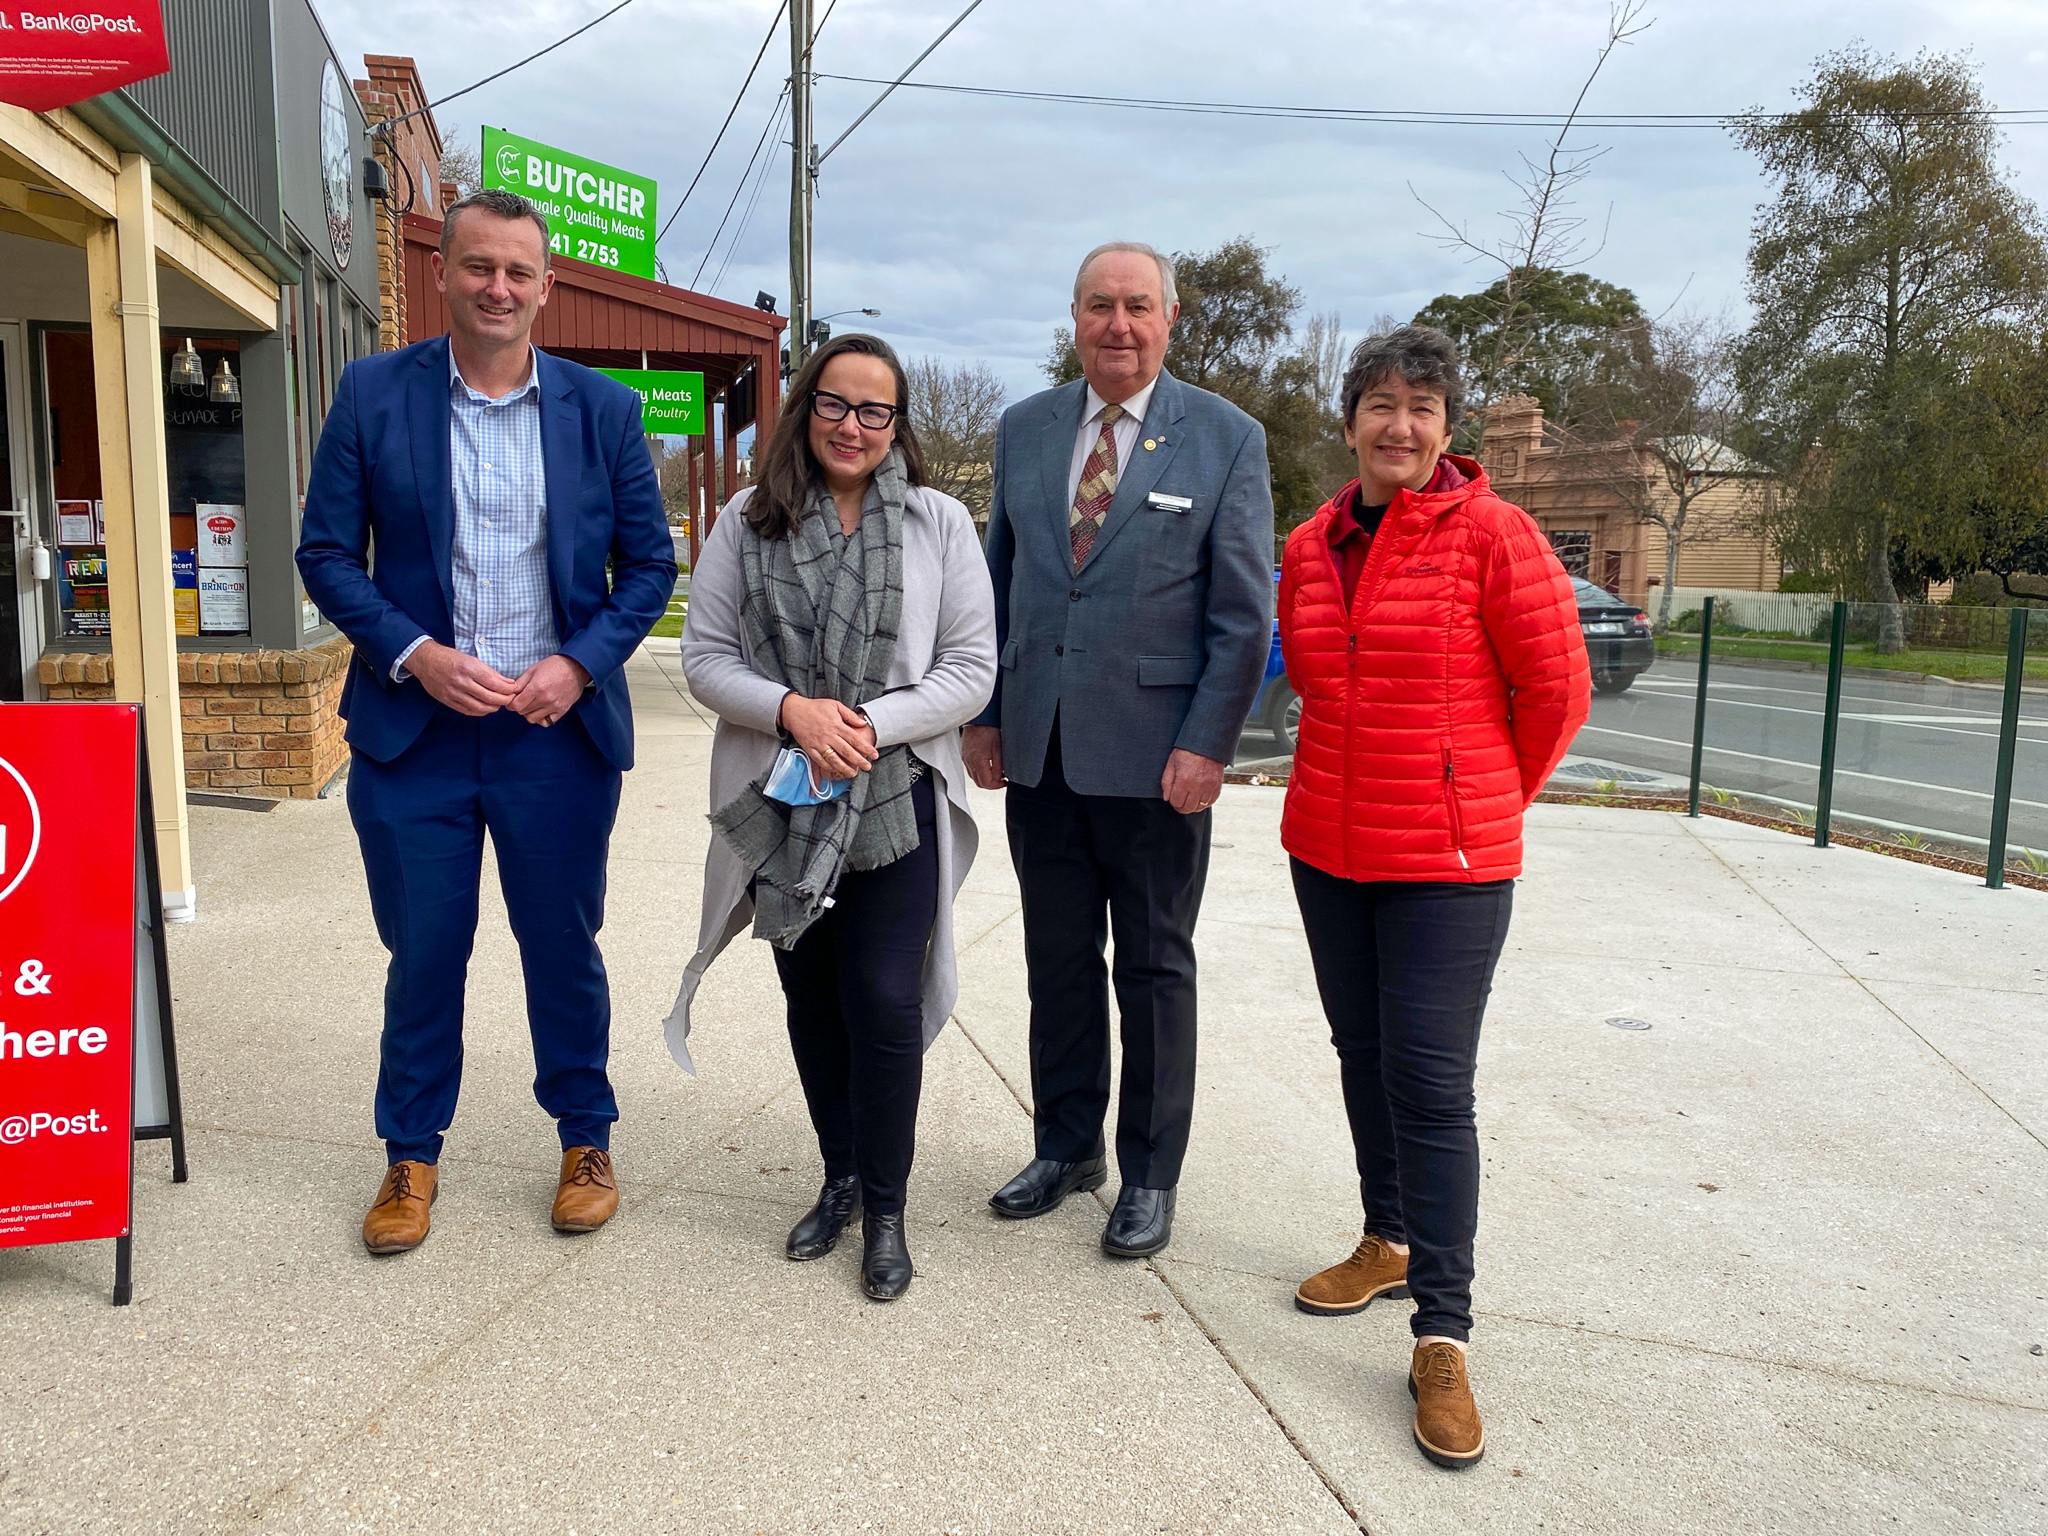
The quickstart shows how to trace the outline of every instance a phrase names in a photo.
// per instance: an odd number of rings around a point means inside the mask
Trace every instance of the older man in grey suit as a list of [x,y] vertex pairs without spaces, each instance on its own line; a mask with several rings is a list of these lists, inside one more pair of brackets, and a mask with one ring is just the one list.
[[1007,786],[1007,830],[1023,898],[1037,1157],[989,1201],[1001,1216],[1030,1218],[1106,1181],[1104,1130],[1111,1078],[1106,938],[1114,935],[1114,976],[1124,1055],[1115,1147],[1123,1186],[1102,1240],[1111,1255],[1141,1258],[1167,1246],[1192,1115],[1196,1049],[1195,925],[1207,870],[1211,815],[1228,759],[1264,673],[1273,609],[1273,514],[1263,429],[1219,396],[1183,383],[1161,368],[1178,308],[1171,262],[1149,247],[1121,241],[1092,250],[1077,273],[1072,314],[1083,379],[1034,396],[1006,412],[998,435],[986,549],[995,589],[1000,665],[996,696],[962,742],[970,773],[985,789]]

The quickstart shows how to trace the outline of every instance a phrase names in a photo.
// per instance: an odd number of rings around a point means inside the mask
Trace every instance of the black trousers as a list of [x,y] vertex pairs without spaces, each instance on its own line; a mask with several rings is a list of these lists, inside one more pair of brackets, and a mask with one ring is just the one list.
[[1124,1053],[1116,1135],[1117,1159],[1123,1183],[1142,1188],[1171,1188],[1178,1182],[1191,1126],[1196,1066],[1196,966],[1193,938],[1209,860],[1212,812],[1182,815],[1161,799],[1080,795],[1066,785],[1056,722],[1038,786],[1009,786],[1005,812],[1011,852],[1021,889],[1030,1011],[1030,1047],[1038,1157],[1077,1162],[1103,1154],[1111,1065],[1106,938],[1114,935],[1114,979]]
[[1513,883],[1355,882],[1332,876],[1294,858],[1291,869],[1319,989],[1340,1061],[1342,1088],[1354,1143],[1367,1231],[1411,1246],[1407,1279],[1416,1302],[1413,1333],[1468,1340],[1481,1163],[1474,1118],[1474,1077],[1481,1020],[1510,919]]
[[879,869],[844,874],[833,905],[787,950],[774,953],[786,1000],[788,1032],[828,1180],[859,1174],[865,1207],[879,1215],[902,1212],[913,1158],[924,1049],[922,980],[939,898],[934,777],[928,770],[912,789],[920,843],[911,853]]

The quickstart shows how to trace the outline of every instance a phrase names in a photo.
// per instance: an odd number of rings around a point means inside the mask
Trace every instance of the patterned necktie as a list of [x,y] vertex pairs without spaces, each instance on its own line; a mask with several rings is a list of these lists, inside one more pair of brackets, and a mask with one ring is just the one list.
[[1092,548],[1115,493],[1118,476],[1117,455],[1113,427],[1126,414],[1120,405],[1107,404],[1101,413],[1098,437],[1085,462],[1070,512],[1070,534],[1074,566],[1079,570]]

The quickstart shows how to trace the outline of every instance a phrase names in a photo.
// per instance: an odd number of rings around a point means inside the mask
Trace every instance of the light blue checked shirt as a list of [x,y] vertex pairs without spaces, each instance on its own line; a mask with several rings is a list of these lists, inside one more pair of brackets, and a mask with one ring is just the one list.
[[[452,481],[454,516],[452,547],[453,638],[456,649],[481,659],[509,679],[558,651],[546,561],[546,483],[541,431],[537,360],[531,361],[527,383],[495,401],[477,392],[463,380],[450,347]],[[392,670],[395,680],[406,680],[404,665],[426,636],[402,652]]]

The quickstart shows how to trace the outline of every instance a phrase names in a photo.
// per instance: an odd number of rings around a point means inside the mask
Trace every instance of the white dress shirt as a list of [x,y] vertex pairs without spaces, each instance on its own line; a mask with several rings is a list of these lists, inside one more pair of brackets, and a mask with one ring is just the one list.
[[[1143,389],[1120,403],[1125,413],[1112,427],[1117,456],[1117,470],[1119,481],[1129,464],[1140,435],[1144,417],[1157,384],[1156,375]],[[1087,388],[1084,415],[1076,437],[1067,484],[1067,507],[1071,510],[1087,459],[1099,436],[1102,413],[1107,404],[1091,385]]]

